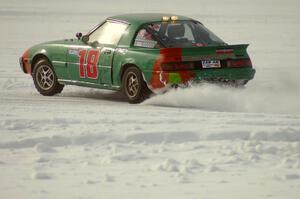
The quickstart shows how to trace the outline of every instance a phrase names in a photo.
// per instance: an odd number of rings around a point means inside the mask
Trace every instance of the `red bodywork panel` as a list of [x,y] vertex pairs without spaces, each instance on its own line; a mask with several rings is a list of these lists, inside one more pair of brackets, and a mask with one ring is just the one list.
[[[153,89],[163,88],[168,82],[169,76],[168,78],[169,73],[165,71],[162,70],[161,65],[161,64],[166,63],[182,62],[182,48],[163,48],[161,49],[160,50],[160,54],[155,62],[152,73],[151,80],[151,85]],[[177,71],[181,77],[183,83],[185,83],[195,76],[193,72],[191,71]]]
[[29,61],[29,50],[26,50],[22,56],[21,59],[24,73],[30,74],[32,73],[31,68]]

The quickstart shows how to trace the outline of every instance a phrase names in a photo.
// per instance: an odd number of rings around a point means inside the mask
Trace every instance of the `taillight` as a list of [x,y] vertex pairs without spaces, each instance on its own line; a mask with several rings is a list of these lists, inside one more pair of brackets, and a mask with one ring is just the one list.
[[239,59],[235,60],[227,60],[227,67],[252,67],[252,64],[250,59]]
[[188,70],[193,70],[195,65],[194,64],[193,62],[181,63],[183,62],[179,62],[177,63],[165,63],[161,64],[161,67],[163,71],[171,71]]
[[220,54],[231,54],[235,51],[232,49],[219,49],[215,51],[217,52],[215,53]]

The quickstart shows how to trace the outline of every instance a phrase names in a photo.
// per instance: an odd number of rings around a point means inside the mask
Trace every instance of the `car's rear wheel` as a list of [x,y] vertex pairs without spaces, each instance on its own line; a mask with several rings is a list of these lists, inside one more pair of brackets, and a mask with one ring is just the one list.
[[35,86],[39,93],[46,96],[51,96],[61,92],[63,90],[64,86],[64,85],[58,83],[56,74],[52,66],[49,62],[49,61],[45,59],[40,59],[34,66],[33,72],[32,75],[34,83]]
[[146,99],[150,97],[151,92],[146,84],[146,83],[143,78],[142,74],[138,68],[134,67],[130,67],[126,69],[122,78],[122,86],[123,92],[126,96],[128,99],[130,103],[140,103]]

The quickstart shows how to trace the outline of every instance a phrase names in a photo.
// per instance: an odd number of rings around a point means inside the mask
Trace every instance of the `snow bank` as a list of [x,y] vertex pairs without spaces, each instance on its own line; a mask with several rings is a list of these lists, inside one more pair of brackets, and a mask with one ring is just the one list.
[[[102,132],[94,134],[77,135],[69,136],[60,136],[56,135],[50,136],[38,136],[34,138],[23,138],[16,140],[0,141],[0,149],[15,149],[30,148],[34,147],[37,152],[42,153],[48,153],[55,152],[55,147],[74,146],[87,146],[112,143],[113,148],[112,151],[123,150],[115,148],[120,145],[115,143],[124,143],[154,145],[173,143],[186,143],[204,141],[239,140],[252,141],[250,140],[259,141],[288,142],[300,142],[300,129],[288,127],[289,128],[281,128],[269,130],[251,130],[219,129],[211,129],[210,132],[203,132],[200,130],[190,131],[174,131],[166,132],[157,130],[152,132],[137,132],[139,133],[132,132],[127,135],[121,135],[117,137],[113,135],[106,135]],[[144,159],[145,157],[138,154],[129,154],[123,155],[112,156],[113,159],[120,160]],[[111,148],[110,144],[108,148]]]
[[31,178],[35,180],[49,180],[53,178],[53,176],[51,174],[43,172],[34,172],[33,174],[32,172]]

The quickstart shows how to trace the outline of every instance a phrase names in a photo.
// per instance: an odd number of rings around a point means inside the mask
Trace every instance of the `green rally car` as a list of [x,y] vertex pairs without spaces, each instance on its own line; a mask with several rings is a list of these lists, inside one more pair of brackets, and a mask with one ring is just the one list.
[[20,60],[20,66],[24,72],[32,75],[36,89],[43,95],[50,96],[61,92],[64,86],[68,84],[82,86],[123,91],[130,103],[138,103],[147,98],[150,94],[164,91],[171,87],[184,86],[203,81],[220,82],[237,86],[243,85],[253,78],[255,73],[250,59],[246,50],[248,46],[247,44],[235,45],[228,45],[209,30],[202,23],[187,17],[169,14],[147,14],[127,14],[110,17],[86,34],[76,33],[76,39],[70,39],[48,42],[36,45],[26,50]]

